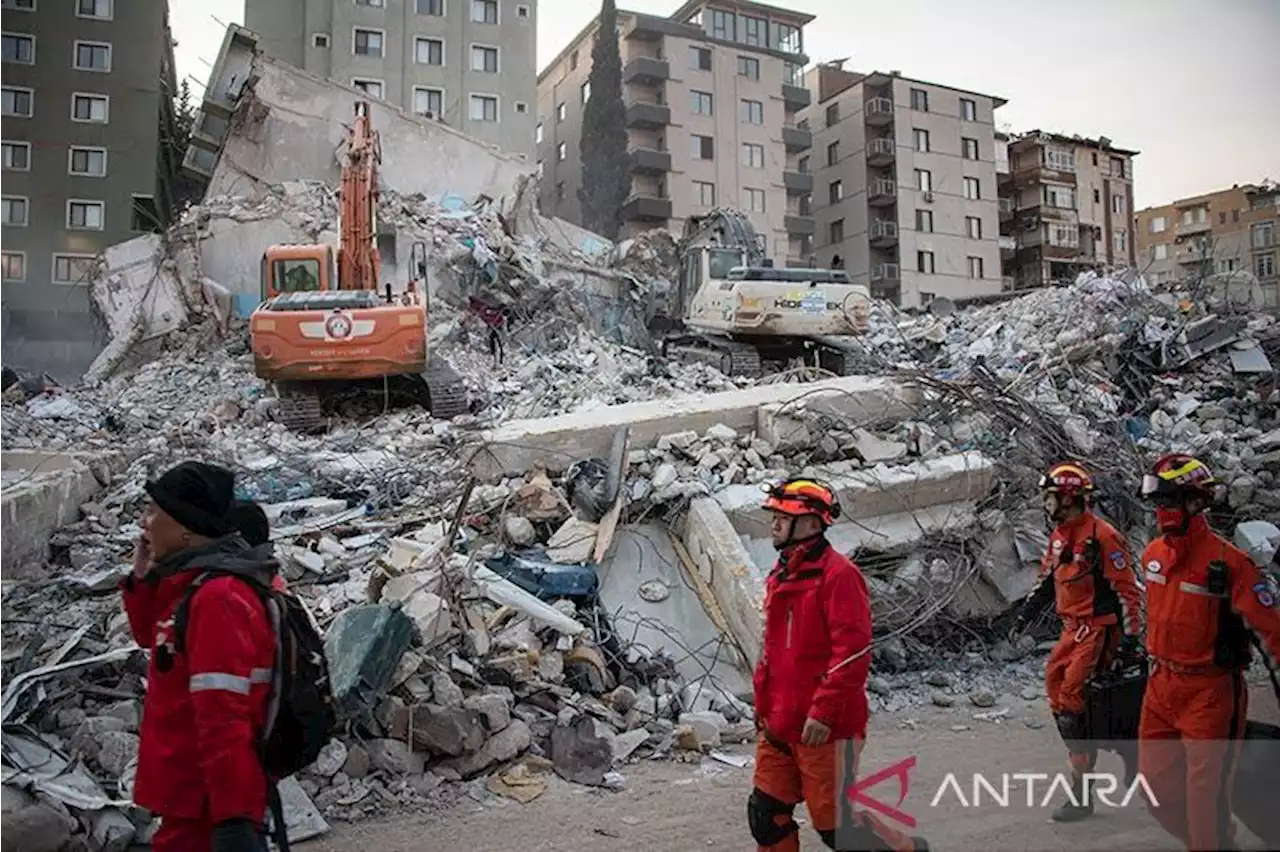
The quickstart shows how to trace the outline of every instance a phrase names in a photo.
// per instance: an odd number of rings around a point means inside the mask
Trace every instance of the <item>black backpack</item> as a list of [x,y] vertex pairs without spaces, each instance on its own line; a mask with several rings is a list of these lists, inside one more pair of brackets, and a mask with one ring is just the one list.
[[288,849],[282,810],[275,782],[310,766],[330,740],[339,723],[332,695],[323,639],[309,613],[296,596],[273,588],[269,577],[231,571],[212,570],[201,573],[185,592],[174,612],[175,649],[182,653],[191,597],[209,580],[221,576],[234,576],[248,583],[262,600],[277,639],[267,718],[260,749],[262,764],[271,784],[270,797],[277,844],[283,850]]

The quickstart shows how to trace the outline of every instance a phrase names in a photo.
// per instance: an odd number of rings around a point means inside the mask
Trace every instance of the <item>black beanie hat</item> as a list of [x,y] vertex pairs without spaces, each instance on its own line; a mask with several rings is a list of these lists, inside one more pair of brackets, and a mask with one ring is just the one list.
[[194,533],[210,538],[219,538],[234,530],[227,516],[234,502],[234,473],[218,466],[188,460],[172,468],[157,479],[146,484],[145,489],[156,505],[184,527]]
[[256,547],[270,542],[270,523],[265,511],[254,501],[237,500],[232,508],[230,518],[231,524],[241,535],[251,547]]

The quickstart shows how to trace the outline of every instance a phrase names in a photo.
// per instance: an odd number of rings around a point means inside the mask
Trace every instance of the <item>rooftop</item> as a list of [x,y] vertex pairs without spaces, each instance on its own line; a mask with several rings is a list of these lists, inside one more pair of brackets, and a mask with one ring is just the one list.
[[1053,142],[1070,145],[1077,145],[1094,148],[1116,154],[1131,156],[1136,156],[1140,154],[1138,150],[1125,149],[1114,146],[1108,137],[1101,137],[1093,139],[1077,135],[1070,136],[1063,134],[1048,132],[1037,129],[1014,135],[1011,140],[1014,144],[1019,142],[1033,140]]
[[749,13],[754,12],[767,14],[775,18],[785,18],[793,21],[798,25],[804,25],[816,21],[816,16],[802,11],[746,0],[688,0],[669,16],[680,21],[685,21],[701,7],[710,6],[730,11]]

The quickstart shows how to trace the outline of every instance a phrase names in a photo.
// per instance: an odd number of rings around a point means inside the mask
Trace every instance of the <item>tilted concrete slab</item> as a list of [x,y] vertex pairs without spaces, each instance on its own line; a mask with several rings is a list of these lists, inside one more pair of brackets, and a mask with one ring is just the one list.
[[550,470],[562,470],[574,461],[588,457],[606,457],[618,428],[630,426],[632,449],[651,448],[662,435],[691,430],[700,433],[719,423],[745,433],[756,428],[760,406],[787,402],[804,397],[806,405],[838,417],[868,422],[901,420],[917,408],[922,396],[918,388],[888,379],[852,376],[808,384],[778,384],[725,392],[624,404],[551,417],[511,422],[483,434],[484,445],[470,459],[471,472],[483,479],[526,472],[537,462],[544,462]]
[[729,629],[753,667],[760,657],[763,639],[763,621],[762,608],[765,573],[757,569],[727,515],[712,497],[699,497],[692,500],[685,516],[681,536],[700,576],[710,587],[724,615]]

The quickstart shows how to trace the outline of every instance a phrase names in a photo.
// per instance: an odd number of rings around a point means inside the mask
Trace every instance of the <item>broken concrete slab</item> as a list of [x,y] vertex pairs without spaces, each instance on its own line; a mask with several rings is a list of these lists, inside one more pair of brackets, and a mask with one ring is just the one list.
[[513,759],[530,747],[532,740],[532,734],[528,725],[522,719],[514,719],[505,728],[487,740],[476,752],[443,762],[442,766],[455,772],[463,778],[471,777],[498,763]]
[[602,786],[605,782],[605,774],[611,771],[615,758],[615,732],[606,722],[584,713],[568,724],[560,724],[553,729],[551,739],[552,758],[556,773],[568,781],[593,786]]
[[462,707],[447,707],[428,703],[415,706],[411,711],[411,728],[414,749],[437,755],[457,756],[477,750],[485,741],[484,717],[479,711]]
[[756,572],[751,557],[722,507],[712,497],[697,497],[691,501],[685,516],[681,537],[699,575],[711,588],[729,629],[748,658],[747,663],[753,667],[761,655],[763,640],[761,606],[764,592],[763,575]]
[[762,406],[787,403],[804,397],[806,409],[863,422],[907,419],[921,400],[920,389],[889,379],[850,376],[802,385],[782,383],[735,391],[616,405],[551,417],[511,422],[481,435],[484,443],[468,461],[474,475],[485,480],[523,473],[543,461],[549,470],[562,470],[574,461],[589,457],[607,458],[617,430],[630,427],[632,450],[653,447],[661,436],[690,430],[699,434],[718,424],[746,433],[756,428]]

